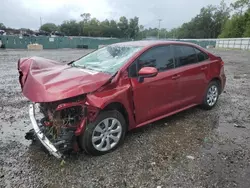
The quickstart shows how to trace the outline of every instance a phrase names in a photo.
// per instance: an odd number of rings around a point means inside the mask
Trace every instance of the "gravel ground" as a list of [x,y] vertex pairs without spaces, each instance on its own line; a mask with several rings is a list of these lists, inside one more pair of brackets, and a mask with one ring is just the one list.
[[93,157],[82,154],[71,156],[64,163],[45,153],[38,147],[32,145],[24,139],[25,132],[31,128],[28,112],[28,100],[22,96],[18,82],[18,76],[16,68],[18,58],[28,56],[40,56],[61,61],[68,61],[79,57],[87,52],[82,50],[20,51],[5,50],[0,52],[0,163],[0,187],[42,187],[47,188],[68,187],[84,187],[88,188],[95,187],[148,187],[152,188],[161,187],[231,187],[250,188],[250,182],[250,112],[250,61],[250,53],[246,51],[228,50],[213,50],[214,53],[220,55],[225,62],[227,81],[225,92],[221,95],[217,106],[212,111],[204,111],[198,108],[194,108],[128,133],[124,144],[114,152],[100,157]]

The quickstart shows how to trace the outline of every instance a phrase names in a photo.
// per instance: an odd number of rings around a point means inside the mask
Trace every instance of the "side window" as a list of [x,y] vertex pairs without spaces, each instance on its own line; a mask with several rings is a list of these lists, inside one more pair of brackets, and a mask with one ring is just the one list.
[[129,77],[137,77],[137,66],[136,62],[134,62],[129,66],[128,71]]
[[198,62],[201,62],[206,60],[210,57],[205,53],[203,52],[196,48],[195,47],[195,51],[196,53],[198,58]]
[[141,56],[138,61],[138,69],[139,71],[142,67],[149,66],[157,68],[159,72],[168,70],[174,68],[174,61],[170,46],[159,46],[161,47],[156,47],[148,50],[148,51],[141,55]]
[[184,45],[173,45],[175,58],[176,66],[177,67],[185,66],[186,65],[193,64],[198,62],[196,53],[193,47],[188,46]]

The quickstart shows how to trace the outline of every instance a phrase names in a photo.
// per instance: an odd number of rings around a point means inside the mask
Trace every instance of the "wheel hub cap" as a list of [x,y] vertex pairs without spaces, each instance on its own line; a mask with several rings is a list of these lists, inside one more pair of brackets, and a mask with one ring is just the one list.
[[209,106],[211,106],[215,105],[216,102],[218,98],[218,88],[214,85],[213,85],[208,89],[207,98],[207,102]]
[[97,149],[99,151],[107,151],[111,149],[117,145],[120,140],[122,133],[122,127],[120,122],[115,118],[106,118],[97,125],[94,130],[92,136],[92,143],[96,150]]

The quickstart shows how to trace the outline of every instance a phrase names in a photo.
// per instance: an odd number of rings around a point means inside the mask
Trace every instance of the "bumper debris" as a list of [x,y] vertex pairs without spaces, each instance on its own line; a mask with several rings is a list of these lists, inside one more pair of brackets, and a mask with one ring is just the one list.
[[30,104],[29,109],[29,113],[30,119],[32,123],[34,131],[37,137],[46,149],[54,156],[59,159],[62,158],[62,154],[60,152],[45,135],[40,129],[40,128],[36,120],[35,115],[35,106],[34,104]]

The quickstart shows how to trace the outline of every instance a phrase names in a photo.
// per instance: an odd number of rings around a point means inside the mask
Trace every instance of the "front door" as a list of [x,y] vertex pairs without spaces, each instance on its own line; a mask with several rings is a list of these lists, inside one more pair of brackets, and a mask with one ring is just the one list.
[[[175,110],[178,102],[177,100],[178,96],[178,80],[176,76],[176,72],[174,68],[174,62],[173,55],[170,45],[166,46],[161,46],[152,48],[142,54],[131,66],[132,69],[137,70],[130,76],[133,93],[133,97],[135,108],[135,113],[136,121],[137,125],[143,123],[147,121],[168,113]],[[159,72],[157,76],[150,78],[145,78],[142,83],[138,82],[137,74],[141,68],[148,66],[152,66],[158,69]]]

